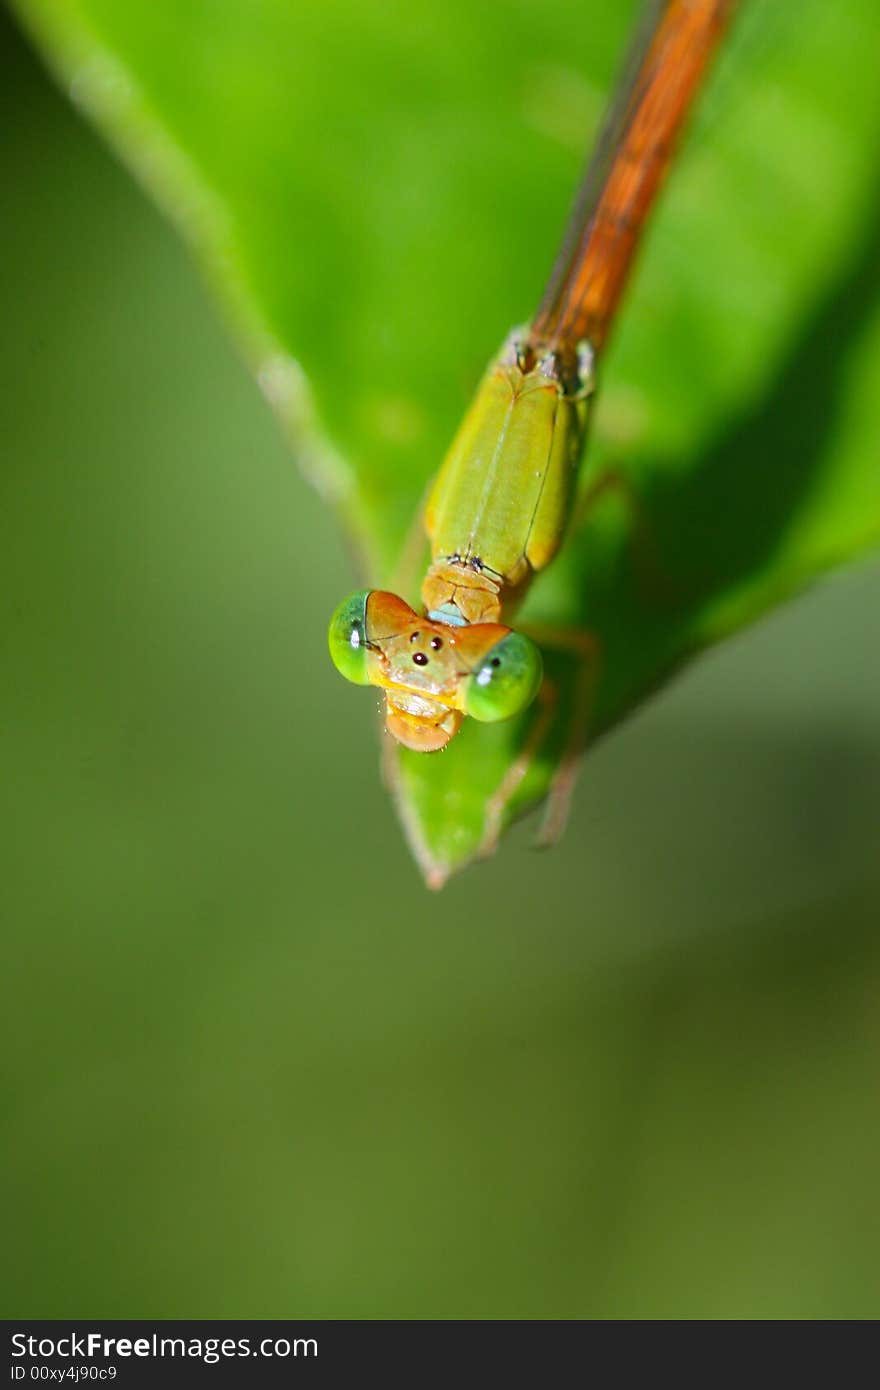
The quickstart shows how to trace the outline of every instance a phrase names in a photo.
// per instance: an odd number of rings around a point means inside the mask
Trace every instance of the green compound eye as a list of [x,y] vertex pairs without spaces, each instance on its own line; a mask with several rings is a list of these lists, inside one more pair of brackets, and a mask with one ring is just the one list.
[[542,657],[538,648],[530,639],[516,632],[512,632],[490,649],[469,681],[465,695],[465,713],[480,722],[494,722],[510,718],[525,709],[534,698],[540,686],[543,673]]
[[328,633],[328,645],[331,658],[336,668],[345,679],[359,685],[370,684],[367,668],[366,609],[371,590],[365,590],[352,595],[337,608],[331,620]]

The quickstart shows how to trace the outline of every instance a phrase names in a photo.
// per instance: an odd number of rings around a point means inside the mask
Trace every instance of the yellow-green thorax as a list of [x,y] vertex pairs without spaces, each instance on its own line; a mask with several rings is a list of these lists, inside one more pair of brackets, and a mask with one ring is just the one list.
[[432,488],[424,521],[432,549],[432,561],[421,592],[427,614],[446,622],[466,623],[501,621],[521,601],[533,576],[549,564],[560,546],[571,511],[579,463],[582,454],[592,388],[591,355],[586,345],[579,352],[577,374],[566,379],[559,357],[554,352],[537,353],[527,348],[524,339],[514,335],[485,375]]

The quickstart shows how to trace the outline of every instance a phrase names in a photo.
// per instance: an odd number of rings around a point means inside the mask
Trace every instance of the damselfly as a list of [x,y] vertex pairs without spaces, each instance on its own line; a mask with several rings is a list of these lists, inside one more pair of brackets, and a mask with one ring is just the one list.
[[[422,613],[391,592],[359,591],[339,606],[330,624],[329,643],[334,664],[349,681],[381,687],[386,696],[386,728],[401,744],[424,753],[440,750],[456,735],[466,717],[490,723],[517,715],[536,697],[542,685],[542,658],[538,642],[510,625],[531,583],[557,555],[570,520],[599,362],[645,222],[669,167],[679,135],[735,5],[735,0],[654,0],[640,26],[543,299],[531,323],[513,332],[489,367],[430,492],[422,521],[432,553],[422,586]],[[588,663],[598,660],[590,634],[566,633],[561,638]]]

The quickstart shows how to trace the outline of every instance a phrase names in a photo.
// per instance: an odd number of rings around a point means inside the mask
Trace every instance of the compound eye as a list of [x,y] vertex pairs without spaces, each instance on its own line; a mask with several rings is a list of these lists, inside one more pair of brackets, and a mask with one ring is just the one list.
[[526,708],[536,695],[542,681],[543,665],[540,650],[530,639],[516,632],[510,632],[488,652],[473,675],[469,678],[464,699],[465,712],[479,722],[495,722],[515,716]]
[[371,591],[363,590],[349,597],[336,609],[331,620],[328,633],[328,645],[331,658],[336,668],[345,679],[359,685],[369,684],[367,657],[368,651],[366,632],[366,610]]

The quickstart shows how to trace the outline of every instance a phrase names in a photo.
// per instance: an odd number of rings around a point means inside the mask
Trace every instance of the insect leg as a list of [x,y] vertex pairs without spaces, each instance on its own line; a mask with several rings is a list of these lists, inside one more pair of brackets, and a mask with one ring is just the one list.
[[[580,758],[588,738],[590,716],[599,666],[600,648],[598,638],[586,631],[532,626],[521,629],[546,649],[554,649],[574,658],[577,665],[570,722],[560,762],[552,782],[536,842],[541,847],[556,842],[565,827]],[[478,853],[483,858],[494,853],[504,826],[504,815],[560,712],[560,693],[556,682],[546,675],[536,700],[536,712],[532,726],[519,753],[508,769],[500,784],[486,802],[484,830]]]
[[587,524],[592,514],[609,498],[618,498],[625,510],[630,524],[630,544],[636,580],[643,595],[653,601],[672,602],[680,587],[663,562],[655,527],[632,480],[620,468],[609,466],[587,481],[576,500],[572,531],[578,530]]

